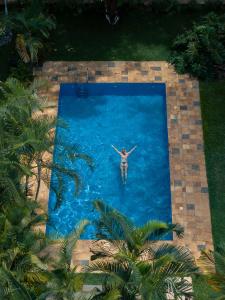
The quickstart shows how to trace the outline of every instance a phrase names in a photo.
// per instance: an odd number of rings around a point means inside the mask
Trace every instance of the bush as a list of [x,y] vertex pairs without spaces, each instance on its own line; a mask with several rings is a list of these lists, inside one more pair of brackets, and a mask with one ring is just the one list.
[[213,13],[209,13],[200,23],[194,23],[193,28],[183,34],[178,36],[172,46],[172,53],[169,61],[174,65],[178,73],[189,73],[195,77],[206,79],[222,77],[225,75],[225,16],[218,16]]
[[30,64],[26,64],[21,61],[18,61],[18,63],[10,68],[10,77],[15,78],[24,83],[24,84],[28,84],[32,82],[33,78],[32,66]]
[[7,44],[11,42],[12,38],[12,32],[8,29],[7,28],[5,24],[0,20],[0,47]]
[[152,11],[156,13],[170,13],[178,11],[180,9],[180,5],[177,0],[152,0],[151,5]]

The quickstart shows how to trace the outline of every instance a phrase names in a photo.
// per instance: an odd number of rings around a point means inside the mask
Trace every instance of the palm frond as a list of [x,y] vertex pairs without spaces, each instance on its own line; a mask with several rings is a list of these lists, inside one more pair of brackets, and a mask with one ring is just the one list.
[[19,299],[28,300],[32,300],[32,298],[30,294],[27,290],[21,283],[17,281],[13,275],[8,271],[1,267],[0,270],[0,277],[4,278],[4,280],[6,280],[9,286],[9,293],[12,297],[12,299]]
[[61,263],[66,264],[69,268],[72,260],[72,258],[73,252],[77,242],[81,235],[84,231],[87,226],[89,225],[89,221],[87,220],[82,220],[76,227],[72,233],[65,239],[60,242],[61,243],[60,248],[60,257]]
[[95,226],[97,227],[98,233],[98,237],[101,239],[123,240],[124,239],[129,242],[130,245],[134,244],[134,242],[132,234],[134,227],[131,221],[123,215],[118,212],[117,210],[113,209],[109,206],[103,202],[99,200],[95,200],[93,203],[94,207],[100,214],[100,218],[96,221]]
[[17,34],[16,41],[16,48],[18,52],[19,56],[20,56],[24,63],[26,63],[30,62],[30,57],[27,51],[26,44],[26,43],[24,39],[24,35],[20,34]]

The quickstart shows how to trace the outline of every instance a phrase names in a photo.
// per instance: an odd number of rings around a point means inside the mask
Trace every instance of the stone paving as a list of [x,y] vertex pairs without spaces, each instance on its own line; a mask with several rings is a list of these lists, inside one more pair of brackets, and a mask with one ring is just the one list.
[[[209,204],[208,189],[205,164],[199,89],[198,81],[189,77],[188,75],[178,75],[172,66],[165,62],[158,61],[126,62],[118,62],[114,61],[100,62],[46,62],[43,67],[34,71],[35,76],[48,81],[48,87],[40,93],[48,97],[48,107],[45,111],[45,114],[56,115],[60,85],[60,83],[77,82],[84,82],[88,79],[89,82],[145,82],[154,83],[158,82],[166,84],[167,104],[167,118],[169,141],[170,173],[171,179],[172,213],[173,223],[178,223],[185,227],[184,239],[178,240],[174,237],[174,242],[181,245],[185,245],[192,251],[197,259],[202,249],[212,249],[213,247],[211,228],[211,221]],[[74,256],[74,260],[78,260],[83,264],[88,263],[89,255],[89,250],[91,241],[79,241],[78,247]],[[42,187],[41,196],[41,201],[46,209],[48,198],[48,190]]]

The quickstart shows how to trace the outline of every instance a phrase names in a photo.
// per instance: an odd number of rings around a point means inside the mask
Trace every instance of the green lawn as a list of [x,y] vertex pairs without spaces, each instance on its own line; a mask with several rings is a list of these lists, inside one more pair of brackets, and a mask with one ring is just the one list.
[[[107,24],[103,14],[98,11],[88,11],[79,16],[74,16],[70,13],[56,13],[57,28],[52,35],[45,51],[44,60],[167,60],[169,56],[171,44],[176,35],[184,31],[184,29],[189,27],[194,20],[198,20],[203,13],[197,12],[184,12],[171,15],[158,15],[142,10],[131,10],[122,14],[122,18],[117,26],[113,27]],[[225,219],[223,215],[225,210],[225,124],[224,120],[225,112],[225,82],[208,82],[200,84],[204,133],[207,170],[208,177],[214,240],[216,244],[221,241],[225,241]],[[0,48],[0,79],[3,80],[7,76],[9,68],[10,46],[5,46]]]
[[201,13],[188,13],[188,12],[170,15],[157,15],[141,10],[130,10],[123,14],[120,21],[117,26],[110,26],[105,19],[104,14],[94,11],[88,11],[81,15],[76,17],[71,16],[71,14],[62,14],[57,17],[57,29],[52,36],[51,52],[48,55],[48,59],[55,60],[166,60],[169,56],[169,50],[172,40],[195,20],[199,19]]
[[213,233],[215,245],[222,241],[225,242],[225,219],[224,215],[225,209],[225,116],[225,81],[222,82],[215,82],[205,83],[201,82],[200,87],[202,112],[204,135],[205,147],[205,151],[209,189],[211,210]]

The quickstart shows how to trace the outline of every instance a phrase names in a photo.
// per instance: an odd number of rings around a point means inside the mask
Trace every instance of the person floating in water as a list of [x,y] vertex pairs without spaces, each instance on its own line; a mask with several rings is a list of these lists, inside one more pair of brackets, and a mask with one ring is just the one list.
[[121,156],[121,164],[120,162],[121,175],[123,184],[126,184],[127,178],[128,162],[128,157],[137,147],[138,146],[133,147],[128,153],[126,150],[127,149],[123,149],[122,148],[121,153],[115,146],[111,145],[116,152]]

